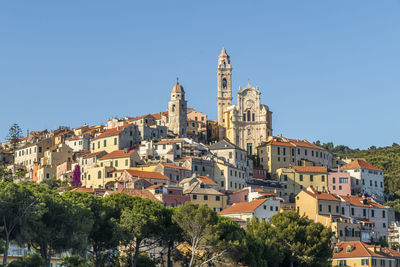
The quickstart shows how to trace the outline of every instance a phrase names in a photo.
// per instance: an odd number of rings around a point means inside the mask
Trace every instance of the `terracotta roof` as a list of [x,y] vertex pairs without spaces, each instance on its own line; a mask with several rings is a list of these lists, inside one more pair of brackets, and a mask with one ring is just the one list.
[[220,192],[215,189],[211,188],[203,188],[200,186],[200,182],[196,182],[185,188],[183,190],[184,195],[185,194],[193,194],[212,195],[216,195],[223,196],[224,194]]
[[92,188],[76,187],[78,188],[74,188],[69,191],[71,192],[75,192],[88,193],[92,193],[92,194],[94,193],[94,189]]
[[232,205],[232,206],[221,211],[219,214],[225,214],[244,213],[248,213],[252,212],[264,203],[268,199],[256,199],[250,202],[246,202],[236,203]]
[[254,191],[257,192],[262,195],[267,196],[277,196],[277,193],[270,192],[263,190],[259,188],[255,188]]
[[160,141],[154,144],[157,145],[168,144],[183,143],[184,141],[185,140],[180,140],[181,139],[177,140],[170,140]]
[[197,179],[203,183],[209,185],[218,185],[218,184],[209,178],[205,176],[198,176]]
[[270,145],[285,146],[295,147],[296,146],[288,142],[283,142],[272,140],[269,141],[263,144]]
[[303,191],[311,196],[316,199],[320,200],[324,200],[339,201],[337,202],[341,201],[338,195],[325,192],[320,192],[316,191],[313,187],[311,187],[306,190],[303,190]]
[[356,196],[349,196],[341,195],[340,197],[345,201],[354,206],[366,207],[385,208],[389,208],[387,207],[382,205],[371,199],[367,198],[360,197]]
[[323,166],[292,166],[291,168],[298,172],[302,172],[317,173],[327,173],[327,168]]
[[135,150],[126,151],[124,150],[116,150],[107,154],[100,158],[100,160],[110,159],[117,158],[122,158],[131,156],[134,152],[135,154]]
[[[369,245],[360,241],[348,241],[346,242],[340,242],[336,244],[337,249],[338,247],[338,252],[334,252],[332,257],[333,259],[350,258],[370,257],[387,258],[400,258],[400,253],[391,249],[387,248],[382,248],[379,246]],[[348,246],[351,249],[348,252]]]
[[67,138],[67,140],[80,140],[78,139],[82,138],[82,136],[75,136]]
[[128,121],[134,121],[142,119],[148,116],[153,116],[149,114],[145,114],[147,115],[144,115],[132,118],[129,118]]
[[314,144],[309,142],[310,141],[304,140],[288,139],[290,142],[296,146],[302,147],[315,148],[313,149],[325,150],[325,149]]
[[142,198],[146,198],[151,200],[155,202],[160,202],[151,192],[147,190],[136,189],[132,189],[122,188],[124,189],[120,189],[113,192],[110,194],[123,193],[132,196],[134,196]]
[[97,152],[91,153],[83,156],[84,159],[94,157],[100,154],[101,153],[106,152],[104,151],[99,151]]
[[357,159],[347,164],[342,167],[341,166],[341,170],[359,169],[366,169],[380,171],[384,171],[380,169],[375,167],[367,162],[367,161],[361,159]]
[[158,179],[169,180],[169,178],[158,172],[139,171],[137,171],[139,170],[125,170],[127,173],[134,177],[143,178],[154,179]]
[[152,114],[153,117],[157,120],[161,119],[162,116],[168,116],[168,111],[164,112],[163,112]]
[[192,171],[188,169],[183,167],[174,165],[175,164],[167,163],[162,163],[163,166],[169,168],[179,169],[183,170]]
[[7,154],[12,154],[12,152],[2,149],[0,149],[0,153]]
[[118,135],[121,132],[126,128],[132,126],[129,124],[127,125],[126,125],[114,128],[109,129],[105,131],[101,134],[93,139],[94,140],[96,140],[102,138]]
[[146,190],[153,189],[163,186],[164,185],[158,184],[154,184],[156,185],[152,185],[145,188]]

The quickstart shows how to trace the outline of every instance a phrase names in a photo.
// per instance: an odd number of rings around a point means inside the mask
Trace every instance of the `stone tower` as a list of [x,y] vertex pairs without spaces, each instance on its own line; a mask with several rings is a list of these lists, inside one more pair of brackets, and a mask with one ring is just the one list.
[[230,63],[230,59],[228,54],[226,52],[225,48],[223,48],[218,58],[217,77],[217,98],[218,118],[218,122],[219,126],[224,126],[224,121],[223,114],[227,107],[231,106],[232,102],[231,76],[232,70]]
[[168,114],[169,119],[168,122],[168,129],[172,132],[179,137],[186,137],[187,121],[187,102],[185,99],[185,93],[183,87],[177,82],[174,86],[171,92],[171,100],[169,101]]

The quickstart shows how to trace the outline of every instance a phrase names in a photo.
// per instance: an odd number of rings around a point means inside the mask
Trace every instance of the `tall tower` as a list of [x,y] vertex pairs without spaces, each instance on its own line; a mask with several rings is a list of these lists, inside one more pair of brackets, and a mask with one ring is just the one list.
[[231,68],[229,55],[226,52],[225,48],[223,48],[218,58],[217,77],[217,89],[218,87],[217,96],[218,120],[219,126],[224,126],[224,121],[223,114],[227,107],[229,107],[232,103],[232,99],[231,78],[232,68]]
[[185,93],[183,87],[177,82],[174,86],[171,92],[171,100],[169,101],[168,114],[168,129],[176,135],[180,137],[186,137],[187,121],[187,102],[185,99]]

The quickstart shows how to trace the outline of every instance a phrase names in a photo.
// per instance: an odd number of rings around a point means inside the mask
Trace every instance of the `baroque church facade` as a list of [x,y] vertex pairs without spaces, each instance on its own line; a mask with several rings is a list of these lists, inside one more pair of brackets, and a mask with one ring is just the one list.
[[219,139],[226,138],[241,148],[247,151],[248,155],[252,155],[257,153],[256,149],[262,142],[267,141],[268,136],[272,136],[272,113],[266,105],[261,104],[260,99],[261,93],[258,87],[253,87],[249,84],[243,88],[239,87],[237,95],[237,104],[232,105],[232,69],[229,56],[224,47],[218,58],[217,77],[217,103],[218,115]]

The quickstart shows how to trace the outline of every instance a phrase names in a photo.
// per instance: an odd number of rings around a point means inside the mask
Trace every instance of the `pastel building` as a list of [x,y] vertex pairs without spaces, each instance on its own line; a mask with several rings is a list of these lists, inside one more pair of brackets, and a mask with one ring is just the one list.
[[328,175],[328,189],[330,193],[341,195],[351,195],[351,178],[349,173],[345,172],[329,172]]
[[370,164],[366,161],[362,159],[356,159],[342,167],[341,171],[347,172],[351,175],[351,180],[352,194],[358,194],[356,193],[366,194],[372,197],[380,202],[384,202],[384,171]]

